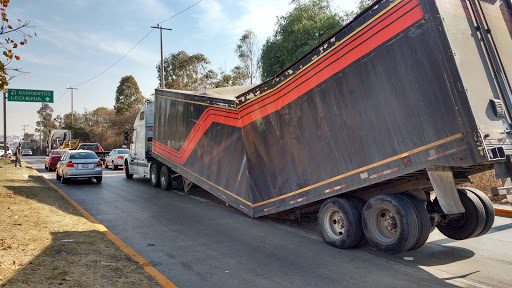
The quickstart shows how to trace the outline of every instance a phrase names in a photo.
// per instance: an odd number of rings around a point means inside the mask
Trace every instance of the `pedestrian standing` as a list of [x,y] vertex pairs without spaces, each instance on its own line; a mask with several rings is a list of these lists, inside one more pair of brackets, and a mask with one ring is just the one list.
[[20,146],[22,146],[21,141],[17,147],[16,146],[16,150],[15,154],[16,158],[15,166],[16,168],[19,164],[19,167],[22,167],[21,164],[22,151],[22,147]]

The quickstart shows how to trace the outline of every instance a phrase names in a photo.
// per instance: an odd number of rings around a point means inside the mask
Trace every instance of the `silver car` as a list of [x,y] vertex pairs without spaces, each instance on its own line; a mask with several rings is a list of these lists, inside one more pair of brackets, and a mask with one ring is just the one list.
[[56,168],[56,179],[61,181],[64,184],[68,182],[70,178],[95,178],[98,184],[102,182],[102,162],[93,151],[81,150],[68,150],[62,156]]
[[106,156],[105,161],[105,168],[108,168],[109,166],[114,170],[115,170],[119,167],[123,167],[125,158],[127,156],[131,153],[129,149],[114,149]]

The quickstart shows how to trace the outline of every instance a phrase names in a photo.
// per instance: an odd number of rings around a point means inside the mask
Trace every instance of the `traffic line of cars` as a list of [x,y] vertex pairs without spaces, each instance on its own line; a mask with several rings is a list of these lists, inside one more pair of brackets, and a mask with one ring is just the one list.
[[[102,177],[103,163],[99,158],[95,152],[90,150],[73,150],[57,149],[51,151],[45,160],[45,169],[51,171],[55,169],[56,173],[56,179],[61,181],[61,183],[66,184],[72,179],[84,178],[95,179],[97,183],[102,183]],[[129,149],[113,149],[107,156],[105,160],[105,168],[111,167],[115,170],[119,167],[123,166],[125,157],[129,154]]]

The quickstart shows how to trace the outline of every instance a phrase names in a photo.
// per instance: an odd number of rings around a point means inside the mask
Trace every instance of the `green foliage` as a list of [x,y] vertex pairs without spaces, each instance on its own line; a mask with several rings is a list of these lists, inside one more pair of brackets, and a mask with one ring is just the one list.
[[144,98],[135,79],[132,75],[128,75],[123,77],[120,81],[116,91],[116,95],[115,104],[114,108],[117,114],[122,115],[128,112],[141,106],[144,102]]
[[308,52],[327,37],[339,29],[342,23],[342,17],[331,9],[329,0],[291,0],[294,6],[293,10],[284,16],[278,17],[273,36],[269,37],[263,45],[262,51],[260,59],[261,65],[261,74],[263,81],[274,76]]
[[53,119],[52,120],[53,114],[53,108],[47,103],[43,103],[41,107],[37,112],[39,120],[36,123],[37,128],[34,130],[37,132],[42,132],[43,138],[44,139],[48,139],[49,135],[49,130],[56,128],[56,125]]
[[[20,56],[16,54],[14,50],[21,46],[25,45],[28,41],[27,38],[31,38],[33,37],[25,32],[28,28],[33,28],[33,26],[29,26],[29,21],[24,22],[18,18],[15,24],[9,24],[9,20],[5,8],[9,5],[9,0],[0,0],[1,7],[0,12],[2,20],[2,24],[0,28],[0,36],[5,35],[4,41],[0,41],[0,46],[3,50],[2,54],[5,58],[0,60],[0,90],[4,90],[11,80],[18,75],[26,73],[19,68],[10,66],[13,60],[21,60]],[[10,38],[16,36],[20,38],[19,40],[12,39]],[[34,31],[34,35],[37,36],[37,35]]]
[[[184,51],[178,51],[180,52],[170,54],[164,58],[164,69],[165,89],[171,89],[180,90],[197,91],[215,87],[217,73],[209,68],[210,60],[204,55],[200,53],[190,55]],[[160,62],[156,66],[159,82],[160,80]]]
[[377,0],[359,0],[358,2],[357,9],[357,13],[361,12],[368,7],[374,2]]

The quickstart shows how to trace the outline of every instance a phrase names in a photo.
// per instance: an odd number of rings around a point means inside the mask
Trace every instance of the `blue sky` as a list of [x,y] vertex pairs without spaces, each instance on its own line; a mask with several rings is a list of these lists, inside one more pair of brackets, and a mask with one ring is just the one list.
[[[155,29],[127,56],[105,73],[89,82],[82,84],[101,73],[124,55],[150,31],[151,27],[185,9],[199,0],[46,0],[11,0],[6,12],[10,19],[29,20],[37,35],[16,51],[22,60],[12,63],[30,73],[13,79],[8,88],[47,90],[53,90],[55,101],[52,105],[54,116],[71,112],[71,93],[66,87],[75,87],[73,109],[80,113],[100,107],[114,107],[115,92],[121,78],[127,75],[133,75],[145,97],[149,97],[158,85],[156,65],[160,60],[160,45],[159,32]],[[212,61],[211,69],[230,71],[238,62],[234,49],[239,38],[246,29],[252,29],[256,34],[260,45],[272,34],[276,17],[284,15],[291,9],[289,0],[204,0],[190,9],[161,24],[174,31],[164,31],[164,56],[182,50],[190,54],[202,53]],[[41,107],[40,103],[7,102],[7,135],[22,135],[23,125],[28,125],[27,132],[33,133],[37,119],[36,111]],[[356,0],[332,0],[335,11],[354,10]],[[1,122],[0,134],[3,138],[3,116]]]

